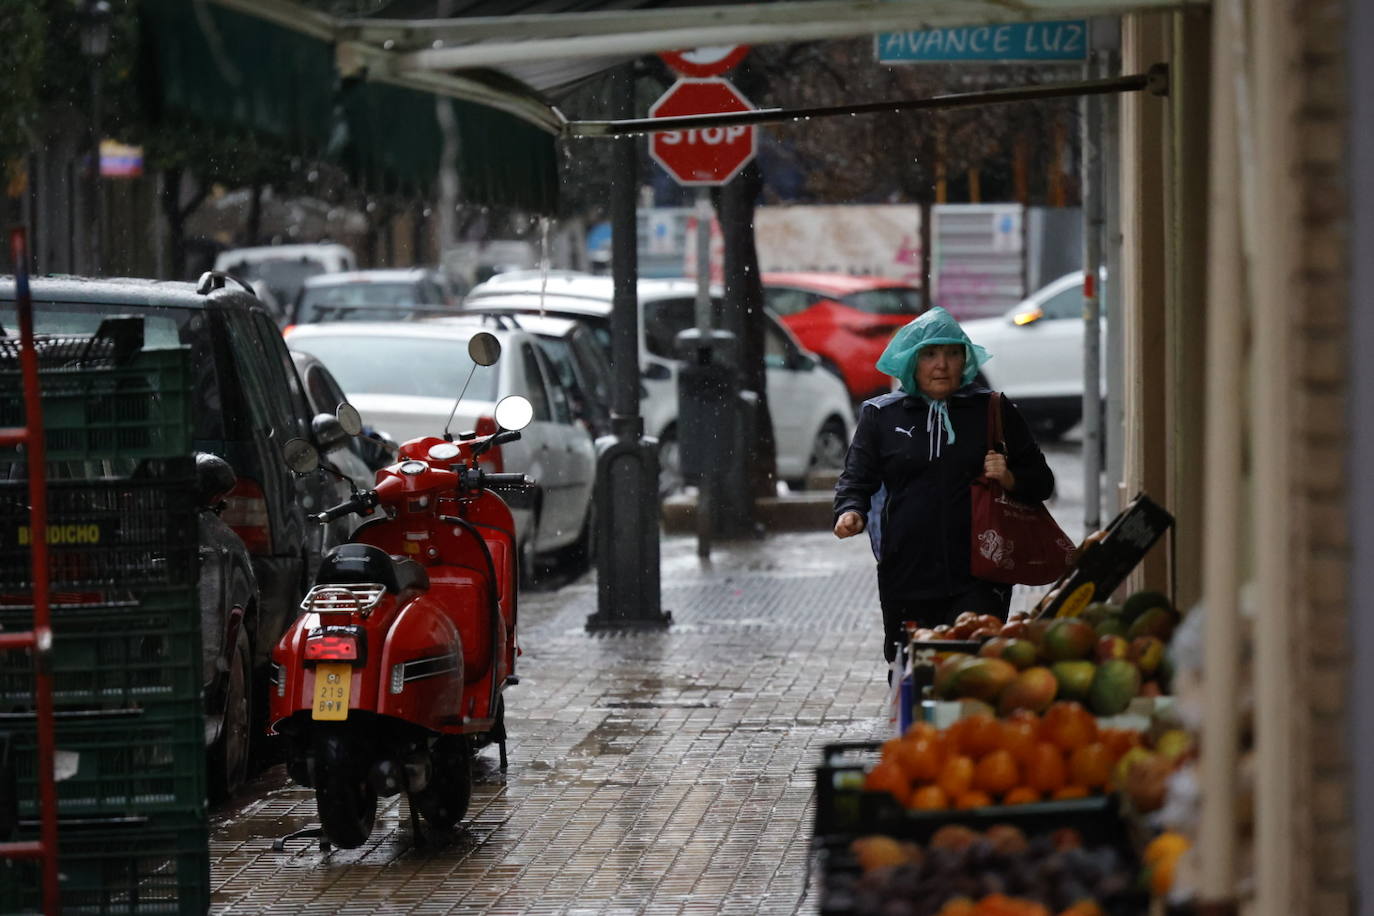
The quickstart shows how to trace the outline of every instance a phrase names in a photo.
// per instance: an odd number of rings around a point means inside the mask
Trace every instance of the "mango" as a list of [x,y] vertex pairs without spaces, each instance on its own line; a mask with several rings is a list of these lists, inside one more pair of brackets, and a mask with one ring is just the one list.
[[1115,635],[1124,637],[1129,627],[1123,617],[1119,616],[1114,616],[1100,621],[1095,627],[1096,634],[1100,637],[1110,635]]
[[1141,590],[1130,595],[1123,603],[1121,607],[1121,613],[1128,625],[1152,608],[1163,608],[1173,613],[1172,604],[1168,597],[1159,591],[1151,590]]
[[1128,659],[1132,643],[1128,642],[1123,636],[1113,635],[1103,635],[1098,638],[1094,648],[1094,659],[1099,662],[1115,659]]
[[1160,667],[1163,661],[1166,647],[1163,641],[1155,636],[1141,636],[1132,640],[1129,644],[1129,652],[1126,657],[1137,665],[1144,677],[1148,678],[1153,676]]
[[1178,617],[1171,609],[1164,607],[1155,607],[1147,610],[1132,622],[1127,631],[1127,637],[1133,640],[1142,636],[1154,636],[1165,642],[1168,641],[1178,623]]
[[1041,667],[1031,667],[1019,673],[1016,677],[1001,693],[998,703],[998,715],[1006,716],[1018,709],[1026,709],[1036,713],[1041,713],[1055,700],[1058,690],[1057,680],[1049,668]]
[[1038,652],[1036,646],[1028,640],[1020,639],[1011,639],[1002,650],[1000,657],[1004,660],[1009,662],[1022,671],[1026,670],[1035,664]]
[[1122,713],[1139,692],[1141,684],[1140,670],[1128,660],[1110,660],[1098,665],[1089,690],[1088,704],[1093,713],[1100,716],[1110,716]]
[[944,699],[952,699],[958,696],[952,692],[952,686],[963,667],[976,661],[976,657],[965,653],[952,653],[937,665],[932,687],[932,691],[937,698]]
[[962,665],[953,676],[948,688],[952,697],[975,699],[994,704],[1002,690],[1017,677],[1017,670],[1012,664],[1001,659],[991,658],[975,658],[972,662]]
[[1073,660],[1056,662],[1050,669],[1058,685],[1057,695],[1059,699],[1075,700],[1081,702],[1086,702],[1096,671],[1096,666],[1093,662],[1084,660]]
[[1088,658],[1097,639],[1097,634],[1091,625],[1075,618],[1062,618],[1054,620],[1045,633],[1043,643],[1041,648],[1046,657],[1052,661],[1059,661]]

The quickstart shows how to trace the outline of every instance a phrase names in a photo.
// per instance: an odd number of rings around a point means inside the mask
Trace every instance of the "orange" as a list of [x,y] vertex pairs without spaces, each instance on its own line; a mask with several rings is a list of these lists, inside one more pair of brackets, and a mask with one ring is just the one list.
[[944,791],[937,785],[926,785],[918,788],[912,793],[908,807],[914,810],[939,810],[949,807],[949,801]]
[[1001,747],[1003,734],[1001,723],[992,716],[978,714],[962,719],[963,729],[960,735],[960,753],[977,759]]
[[1009,750],[1001,749],[987,754],[979,760],[975,766],[973,786],[996,797],[1016,786],[1020,779],[1020,775],[1016,761]]
[[1085,798],[1089,796],[1090,792],[1086,787],[1078,785],[1067,785],[1054,792],[1050,797],[1054,800],[1065,800]]
[[910,794],[909,781],[904,772],[897,764],[889,761],[880,761],[865,775],[864,790],[891,793],[901,805],[906,805]]
[[1001,747],[1010,752],[1020,766],[1025,766],[1030,758],[1037,742],[1038,724],[1033,717],[1029,719],[1024,717],[1018,718],[1013,717],[1000,722],[1001,734]]
[[1031,761],[1025,768],[1025,784],[1040,793],[1049,794],[1063,787],[1067,780],[1067,769],[1062,753],[1057,746],[1047,741],[1042,741],[1037,744],[1032,754]]
[[971,788],[973,780],[975,766],[974,761],[970,757],[959,754],[949,756],[944,762],[937,783],[949,798],[956,799]]
[[1039,802],[1041,797],[1039,792],[1028,786],[1017,786],[1008,791],[1003,798],[1003,804],[1008,805],[1012,805],[1025,804]]
[[1117,760],[1133,747],[1141,746],[1143,742],[1142,733],[1131,729],[1102,729],[1099,734],[1099,740],[1107,746],[1111,753],[1113,761]]
[[958,897],[950,900],[939,910],[937,916],[977,916],[978,909],[974,902],[966,897]]
[[1055,744],[1065,751],[1070,752],[1076,748],[1091,743],[1097,739],[1097,727],[1095,718],[1079,703],[1072,701],[1060,701],[1053,704],[1046,712],[1042,721],[1041,738]]
[[1058,916],[1103,916],[1103,909],[1094,901],[1089,899],[1085,899],[1077,902],[1068,908],[1062,911]]
[[940,745],[933,739],[918,738],[906,742],[909,746],[906,758],[906,771],[912,780],[918,782],[933,782],[938,778],[943,762],[943,752]]
[[923,739],[932,739],[939,734],[939,730],[929,722],[919,721],[910,725],[902,737],[907,740]]
[[993,799],[988,793],[978,790],[969,790],[959,795],[955,800],[955,808],[962,810],[993,805]]
[[1110,751],[1106,745],[1100,742],[1095,742],[1075,749],[1069,757],[1069,778],[1071,783],[1093,789],[1102,788],[1111,780],[1113,761]]

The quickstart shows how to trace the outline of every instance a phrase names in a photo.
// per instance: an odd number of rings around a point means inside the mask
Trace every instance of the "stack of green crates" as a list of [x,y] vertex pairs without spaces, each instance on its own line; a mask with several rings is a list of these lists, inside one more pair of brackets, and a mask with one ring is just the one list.
[[[39,355],[47,447],[50,583],[54,640],[51,664],[55,708],[60,887],[62,912],[134,913],[203,912],[210,906],[195,482],[191,437],[191,375],[188,349],[137,350],[117,358],[85,338],[43,342]],[[0,791],[17,799],[17,839],[37,838],[38,816],[32,658],[11,652],[0,666],[0,735],[6,736],[8,763]],[[26,460],[17,449],[0,450],[0,629],[27,629],[32,623],[32,581]],[[36,911],[42,906],[38,863],[0,861],[0,912]],[[23,425],[23,391],[12,350],[0,345],[0,426]]]

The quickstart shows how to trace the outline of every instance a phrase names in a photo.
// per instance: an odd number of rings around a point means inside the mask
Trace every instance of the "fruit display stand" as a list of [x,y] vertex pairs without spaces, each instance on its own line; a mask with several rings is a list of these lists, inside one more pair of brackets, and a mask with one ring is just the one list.
[[1148,901],[1138,888],[1138,853],[1127,823],[1120,816],[1116,796],[1102,795],[1018,804],[991,804],[923,810],[872,784],[889,750],[875,742],[827,745],[823,765],[818,768],[813,850],[822,871],[820,911],[824,914],[903,913],[934,916],[953,901],[1000,895],[1040,902],[1045,912],[1121,916],[1146,913]]

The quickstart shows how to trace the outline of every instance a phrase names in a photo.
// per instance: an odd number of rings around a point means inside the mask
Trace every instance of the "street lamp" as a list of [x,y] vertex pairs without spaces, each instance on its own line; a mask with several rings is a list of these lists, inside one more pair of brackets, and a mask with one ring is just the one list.
[[109,50],[111,33],[111,8],[107,0],[83,0],[81,11],[80,45],[82,54],[89,62],[91,100],[89,194],[91,213],[89,272],[93,275],[100,275],[103,250],[103,203],[101,191],[100,145],[101,133],[101,65]]

